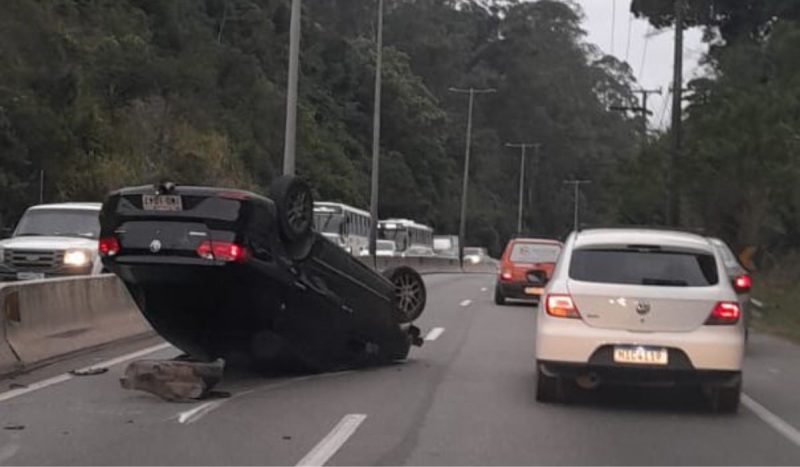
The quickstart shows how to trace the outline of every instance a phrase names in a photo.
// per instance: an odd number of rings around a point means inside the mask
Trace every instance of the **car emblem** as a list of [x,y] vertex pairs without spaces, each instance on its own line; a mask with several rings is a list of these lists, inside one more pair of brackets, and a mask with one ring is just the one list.
[[642,301],[637,304],[636,308],[636,312],[641,315],[645,315],[651,311],[651,307],[650,303]]
[[26,259],[28,261],[36,261],[40,258],[37,256],[27,256]]
[[158,239],[154,239],[150,244],[149,248],[152,253],[156,253],[160,251],[162,247],[161,243]]

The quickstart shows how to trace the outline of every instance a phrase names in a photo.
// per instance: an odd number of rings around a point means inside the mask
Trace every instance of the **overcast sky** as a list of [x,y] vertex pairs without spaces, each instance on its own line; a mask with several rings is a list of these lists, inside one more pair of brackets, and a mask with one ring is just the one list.
[[[585,16],[584,28],[588,34],[587,40],[601,48],[606,53],[612,53],[622,60],[627,60],[634,72],[635,77],[644,88],[651,89],[662,88],[662,96],[651,95],[648,101],[648,107],[654,114],[651,118],[651,125],[662,128],[669,125],[671,103],[664,105],[672,81],[674,45],[674,30],[654,30],[644,19],[633,19],[629,24],[630,12],[630,0],[575,0],[582,6]],[[696,76],[703,74],[698,62],[707,49],[706,45],[701,41],[702,31],[696,28],[684,32],[684,83]],[[628,29],[630,23],[630,45],[628,48]],[[612,18],[614,24],[613,43],[612,47]],[[645,39],[649,32],[650,39]]]

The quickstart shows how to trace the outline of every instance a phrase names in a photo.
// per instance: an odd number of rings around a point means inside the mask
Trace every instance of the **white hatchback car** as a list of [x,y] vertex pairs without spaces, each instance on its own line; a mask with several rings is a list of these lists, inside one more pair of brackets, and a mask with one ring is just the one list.
[[741,373],[745,344],[745,330],[736,293],[726,274],[722,258],[707,238],[682,232],[639,229],[596,229],[572,233],[567,241],[539,306],[536,337],[537,381],[537,400],[544,402],[564,400],[575,386],[590,388],[602,383],[665,384],[691,384],[703,387],[716,411],[735,412],[739,405],[742,377]]

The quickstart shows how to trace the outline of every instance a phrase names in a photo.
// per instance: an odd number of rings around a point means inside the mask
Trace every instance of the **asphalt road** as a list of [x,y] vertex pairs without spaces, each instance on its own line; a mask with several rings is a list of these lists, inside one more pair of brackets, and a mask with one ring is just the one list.
[[[800,464],[800,348],[768,336],[756,335],[750,344],[745,371],[745,403],[737,415],[710,414],[701,396],[693,391],[609,388],[586,394],[575,405],[543,405],[534,401],[533,359],[535,312],[529,305],[498,307],[492,303],[492,275],[436,275],[427,277],[430,304],[419,324],[432,338],[405,363],[382,368],[307,376],[287,375],[264,378],[254,375],[230,375],[218,389],[232,392],[232,398],[189,404],[166,403],[148,394],[122,390],[118,382],[126,363],[117,363],[102,375],[65,378],[62,372],[142,349],[152,350],[160,342],[141,342],[117,347],[0,383],[0,391],[21,383],[14,393],[0,393],[0,464],[95,465],[163,464],[396,465],[646,464],[734,464],[739,465]],[[162,345],[147,358],[171,357],[179,352]]]

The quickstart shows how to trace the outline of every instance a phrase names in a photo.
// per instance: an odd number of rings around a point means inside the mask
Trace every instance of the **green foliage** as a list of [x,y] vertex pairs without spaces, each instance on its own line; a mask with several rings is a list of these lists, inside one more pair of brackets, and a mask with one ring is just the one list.
[[[67,0],[10,0],[0,3],[0,214],[7,219],[38,200],[40,170],[45,170],[45,200],[100,199],[112,188],[170,178],[182,183],[242,186],[262,191],[281,169],[289,10],[289,0]],[[381,217],[402,216],[432,224],[442,234],[457,231],[463,166],[466,99],[447,91],[450,86],[495,87],[498,93],[477,97],[475,107],[467,242],[485,244],[497,252],[516,227],[518,155],[502,147],[506,141],[539,141],[545,145],[539,158],[528,165],[525,219],[526,229],[539,235],[561,235],[571,227],[571,194],[561,181],[577,175],[595,180],[583,201],[588,222],[609,222],[620,217],[620,167],[628,167],[638,150],[635,123],[606,110],[608,105],[632,101],[630,68],[585,42],[578,7],[551,0],[531,2],[388,0],[386,10],[381,143]],[[375,3],[361,0],[305,0],[304,7],[298,135],[298,173],[310,181],[319,199],[342,201],[364,208],[368,205],[373,104]]]

